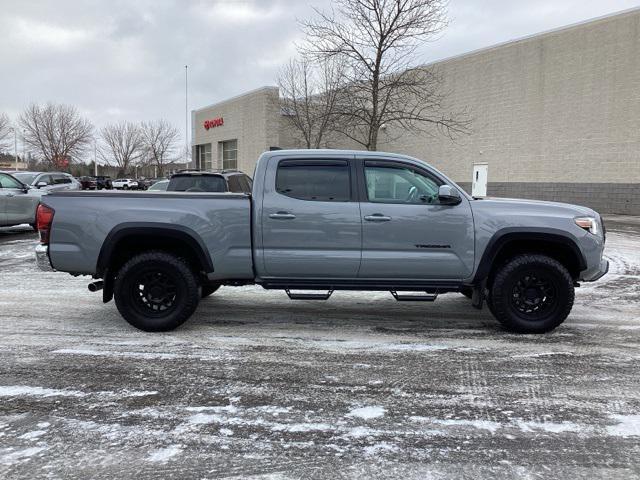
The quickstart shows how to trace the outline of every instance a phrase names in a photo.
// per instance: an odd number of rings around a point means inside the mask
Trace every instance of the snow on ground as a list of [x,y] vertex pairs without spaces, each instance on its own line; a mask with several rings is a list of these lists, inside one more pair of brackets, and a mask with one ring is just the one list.
[[577,290],[576,305],[568,320],[552,334],[534,336],[504,333],[486,311],[477,312],[462,295],[444,295],[432,305],[395,302],[388,293],[336,292],[328,302],[289,301],[284,293],[254,287],[224,288],[202,302],[194,317],[178,331],[151,335],[134,330],[120,318],[113,303],[102,304],[100,296],[86,291],[88,279],[34,271],[32,250],[37,238],[26,229],[0,230],[0,449],[0,478],[253,478],[257,479],[338,478],[640,478],[637,459],[640,452],[640,224],[620,217],[608,223],[607,257],[612,261],[610,275]]

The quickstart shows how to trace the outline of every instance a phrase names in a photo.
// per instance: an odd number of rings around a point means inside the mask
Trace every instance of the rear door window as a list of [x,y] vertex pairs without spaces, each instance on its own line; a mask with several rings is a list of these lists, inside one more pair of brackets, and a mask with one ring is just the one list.
[[351,189],[350,170],[348,162],[344,160],[328,160],[326,161],[281,161],[278,166],[276,180],[276,189],[279,194],[298,199],[312,201],[323,201],[346,202],[351,200]]
[[227,192],[226,180],[221,176],[215,175],[205,175],[201,176],[197,175],[191,176],[180,176],[171,178],[167,191],[202,192]]
[[229,190],[231,192],[239,193],[243,193],[244,191],[240,182],[240,175],[232,175],[228,177],[227,178]]

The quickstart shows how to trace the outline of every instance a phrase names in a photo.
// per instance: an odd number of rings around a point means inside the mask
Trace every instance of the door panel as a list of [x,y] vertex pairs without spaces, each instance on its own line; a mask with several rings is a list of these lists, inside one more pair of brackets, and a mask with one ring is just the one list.
[[2,189],[10,191],[10,195],[6,200],[6,213],[8,223],[13,224],[29,223],[31,224],[35,223],[35,211],[39,198],[25,193],[20,189]]
[[33,223],[35,219],[35,210],[38,198],[25,193],[20,183],[8,175],[0,174],[0,224],[9,225],[14,225],[24,223]]
[[3,226],[8,224],[6,212],[7,196],[7,195],[3,188],[0,187],[0,226]]
[[365,162],[364,187],[366,199],[360,204],[363,218],[363,251],[359,277],[370,279],[440,279],[455,280],[465,278],[471,274],[474,260],[474,237],[473,222],[469,202],[465,197],[459,205],[439,205],[437,197],[437,190],[442,181],[426,172],[395,162]]
[[266,174],[262,211],[262,227],[263,257],[267,276],[284,278],[355,278],[360,264],[361,248],[361,219],[359,203],[353,200],[353,169],[347,160],[321,160],[279,160],[278,169],[270,168]]

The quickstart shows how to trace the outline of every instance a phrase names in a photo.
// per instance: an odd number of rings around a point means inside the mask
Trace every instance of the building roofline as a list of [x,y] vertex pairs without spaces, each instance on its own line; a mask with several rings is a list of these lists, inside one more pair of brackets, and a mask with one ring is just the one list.
[[577,22],[547,30],[542,31],[508,40],[491,45],[466,52],[430,61],[420,66],[428,66],[460,59],[465,57],[487,52],[496,49],[538,38],[543,37],[584,26],[590,24],[612,19],[619,16],[623,16],[635,13],[640,13],[640,6],[615,12]]
[[192,113],[198,112],[230,102],[246,96],[254,94],[261,91],[274,90],[278,90],[278,86],[262,86],[257,88],[256,88],[246,92],[241,93],[212,104],[201,107],[197,109],[193,109]]

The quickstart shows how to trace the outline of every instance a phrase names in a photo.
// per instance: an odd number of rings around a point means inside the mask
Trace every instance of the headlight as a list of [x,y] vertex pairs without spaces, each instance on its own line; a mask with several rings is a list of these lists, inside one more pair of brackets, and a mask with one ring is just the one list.
[[575,219],[575,223],[580,227],[594,235],[598,233],[598,224],[596,219],[592,217],[579,217]]

